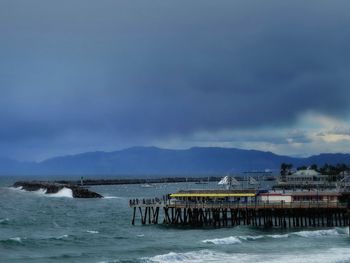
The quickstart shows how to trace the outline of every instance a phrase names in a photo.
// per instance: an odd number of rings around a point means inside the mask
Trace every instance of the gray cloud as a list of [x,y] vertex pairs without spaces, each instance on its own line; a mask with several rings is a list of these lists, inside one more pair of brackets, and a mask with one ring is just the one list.
[[[8,146],[3,148],[5,152],[26,142],[37,142],[38,148],[34,152],[49,146],[53,141],[62,141],[67,134],[78,134],[82,131],[87,139],[80,142],[77,135],[77,149],[83,149],[82,143],[94,139],[93,145],[104,147],[113,141],[117,145],[148,144],[155,138],[187,135],[201,130],[216,131],[223,129],[254,129],[260,127],[287,127],[306,111],[313,111],[341,117],[347,116],[350,78],[350,55],[347,51],[350,43],[350,18],[347,11],[350,6],[349,1],[296,1],[283,3],[279,1],[181,1],[172,2],[156,1],[61,1],[55,3],[41,0],[25,1],[12,0],[0,2],[0,85],[2,95],[0,99],[0,142]],[[104,141],[96,138],[104,136],[111,139]],[[295,140],[308,141],[298,135]]]
[[321,136],[334,135],[341,135],[350,136],[350,128],[348,127],[336,127],[329,129],[329,130],[317,133],[317,136]]

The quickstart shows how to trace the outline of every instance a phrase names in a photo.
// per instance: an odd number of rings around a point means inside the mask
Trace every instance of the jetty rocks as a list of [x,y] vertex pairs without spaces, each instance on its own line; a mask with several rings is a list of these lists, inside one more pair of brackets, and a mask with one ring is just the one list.
[[23,190],[30,191],[37,191],[41,189],[45,189],[46,190],[45,194],[53,194],[57,193],[63,189],[68,188],[72,190],[72,197],[75,198],[103,198],[103,196],[97,193],[76,185],[68,184],[64,184],[55,182],[37,181],[17,181],[19,182],[15,182],[13,186],[17,188],[21,187]]

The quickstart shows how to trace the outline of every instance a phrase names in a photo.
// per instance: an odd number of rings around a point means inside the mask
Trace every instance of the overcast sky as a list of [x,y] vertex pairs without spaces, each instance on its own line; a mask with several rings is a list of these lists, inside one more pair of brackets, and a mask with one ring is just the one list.
[[169,148],[186,148],[194,146],[217,146],[264,150],[282,154],[304,156],[324,152],[350,152],[350,1],[321,1],[201,0],[196,1],[140,0],[62,0],[58,1],[40,0],[0,0],[0,155],[21,160],[39,160],[58,155],[100,150],[110,151],[132,146],[151,145]]

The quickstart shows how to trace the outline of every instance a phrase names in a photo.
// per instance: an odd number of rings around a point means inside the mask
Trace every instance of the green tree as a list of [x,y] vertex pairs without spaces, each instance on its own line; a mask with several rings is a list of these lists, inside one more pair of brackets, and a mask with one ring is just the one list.
[[313,170],[318,171],[318,167],[317,164],[312,164],[310,168]]

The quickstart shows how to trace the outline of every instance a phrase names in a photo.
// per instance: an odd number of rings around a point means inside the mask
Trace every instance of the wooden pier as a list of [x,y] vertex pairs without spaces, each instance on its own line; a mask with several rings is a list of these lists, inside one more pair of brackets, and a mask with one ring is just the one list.
[[133,212],[131,223],[134,225],[138,219],[142,225],[162,223],[166,225],[198,228],[203,227],[234,227],[240,225],[269,228],[271,227],[284,228],[294,228],[313,227],[317,228],[326,227],[345,227],[349,226],[349,217],[350,211],[347,204],[336,202],[310,202],[274,203],[264,202],[240,203],[201,203],[179,202],[174,203],[166,202],[137,203],[129,202]]

